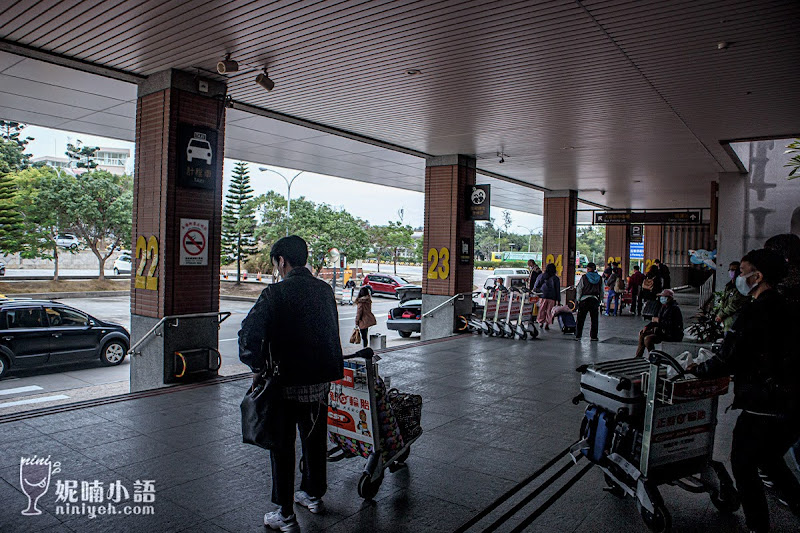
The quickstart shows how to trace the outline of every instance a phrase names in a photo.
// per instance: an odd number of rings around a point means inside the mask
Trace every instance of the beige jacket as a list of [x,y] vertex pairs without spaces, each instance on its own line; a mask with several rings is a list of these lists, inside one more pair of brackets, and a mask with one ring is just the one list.
[[356,324],[359,329],[365,329],[377,324],[377,320],[371,310],[372,301],[370,296],[364,296],[356,299],[357,309],[356,319]]

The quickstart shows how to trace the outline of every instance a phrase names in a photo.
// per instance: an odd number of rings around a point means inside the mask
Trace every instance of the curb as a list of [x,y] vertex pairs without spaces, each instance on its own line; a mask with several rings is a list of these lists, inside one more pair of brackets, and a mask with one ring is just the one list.
[[8,298],[31,299],[43,299],[54,300],[68,298],[86,298],[113,297],[124,296],[130,294],[129,290],[123,291],[96,291],[72,292],[50,293],[21,293],[11,294],[13,293],[4,294]]
[[240,301],[247,302],[253,302],[257,301],[258,298],[256,297],[235,296],[221,295],[220,300]]

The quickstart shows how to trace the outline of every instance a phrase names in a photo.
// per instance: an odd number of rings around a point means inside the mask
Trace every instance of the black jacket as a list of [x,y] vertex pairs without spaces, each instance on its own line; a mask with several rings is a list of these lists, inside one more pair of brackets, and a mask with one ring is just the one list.
[[265,288],[245,319],[239,332],[239,359],[257,372],[265,368],[270,352],[274,361],[278,363],[282,385],[308,385],[334,381],[343,377],[343,360],[339,332],[338,311],[333,291],[326,282],[316,279],[305,267],[291,269],[283,281]]
[[678,342],[682,340],[684,335],[684,331],[681,311],[678,303],[673,300],[667,304],[660,307],[658,314],[658,321],[656,325],[657,330],[663,337],[665,341],[672,342]]
[[720,354],[697,366],[695,374],[702,376],[713,376],[734,375],[734,407],[758,413],[791,415],[798,413],[798,373],[800,365],[800,352],[790,343],[792,315],[784,298],[773,288],[761,294],[757,299],[743,307],[732,328],[725,337]]

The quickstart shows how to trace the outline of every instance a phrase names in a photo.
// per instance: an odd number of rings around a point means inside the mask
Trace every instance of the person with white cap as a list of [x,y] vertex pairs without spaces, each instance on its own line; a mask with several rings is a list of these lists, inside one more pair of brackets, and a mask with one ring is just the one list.
[[657,315],[640,331],[636,357],[643,357],[645,349],[652,351],[655,347],[655,345],[665,341],[672,342],[677,342],[682,340],[684,335],[682,314],[679,306],[674,297],[674,292],[670,289],[665,289],[658,294],[661,306]]

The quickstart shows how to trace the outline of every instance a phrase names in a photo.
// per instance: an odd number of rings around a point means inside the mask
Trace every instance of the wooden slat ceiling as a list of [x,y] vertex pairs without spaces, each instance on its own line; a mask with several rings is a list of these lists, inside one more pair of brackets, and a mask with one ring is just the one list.
[[[228,53],[248,69],[228,77],[230,95],[237,101],[431,155],[459,153],[477,154],[479,168],[549,189],[578,188],[582,197],[616,207],[708,206],[708,184],[720,172],[738,170],[721,143],[735,139],[800,135],[800,86],[798,78],[800,3],[795,0],[657,1],[606,0],[562,1],[316,1],[42,0],[5,1],[7,7],[0,15],[0,39],[143,76],[169,68],[211,70]],[[270,93],[253,83],[258,68],[267,65],[276,86]],[[717,50],[718,42],[729,42],[727,49]],[[494,154],[507,153],[503,164]],[[408,76],[408,68],[422,73]]]

